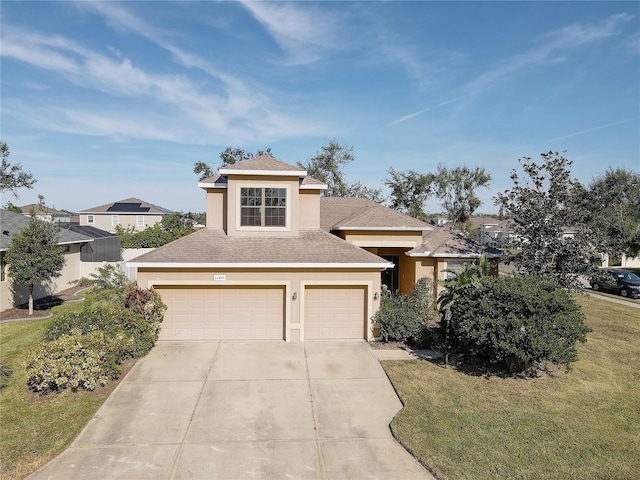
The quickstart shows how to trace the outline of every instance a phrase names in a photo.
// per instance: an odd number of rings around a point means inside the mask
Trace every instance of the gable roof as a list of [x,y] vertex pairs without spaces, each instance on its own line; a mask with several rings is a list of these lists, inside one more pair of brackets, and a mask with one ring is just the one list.
[[[12,237],[29,224],[32,220],[24,215],[0,209],[0,223],[2,232],[0,234],[0,251],[4,251],[8,249],[12,242]],[[94,241],[90,236],[57,227],[58,229],[58,245],[64,245],[78,243],[84,243]]]
[[301,177],[306,177],[307,173],[305,169],[284,162],[268,155],[262,155],[221,168],[218,172],[222,175],[231,174],[254,175],[252,174],[273,175],[291,175]]
[[152,214],[161,215],[173,213],[171,210],[151,204],[142,200],[133,197],[130,198],[88,209],[82,211],[79,213],[107,213],[114,214],[118,213],[133,214]]
[[203,229],[140,256],[128,262],[127,266],[175,268],[186,267],[204,267],[208,266],[245,268],[245,267],[268,268],[284,267],[295,268],[386,268],[392,265],[379,257],[326,232],[319,230],[302,230],[298,237],[228,237],[222,229]]
[[22,213],[29,216],[32,210],[36,212],[36,214],[48,214],[56,216],[69,216],[73,215],[70,212],[62,211],[49,207],[40,205],[40,204],[33,203],[19,207]]
[[365,198],[324,197],[320,198],[320,226],[324,231],[341,230],[381,230],[404,231],[427,231],[434,228],[427,224],[408,215],[396,211]]
[[407,255],[413,257],[448,257],[471,258],[479,258],[483,255],[490,257],[498,257],[502,255],[501,251],[492,247],[486,247],[475,241],[443,227],[437,227],[423,236],[423,243],[419,246],[407,252]]

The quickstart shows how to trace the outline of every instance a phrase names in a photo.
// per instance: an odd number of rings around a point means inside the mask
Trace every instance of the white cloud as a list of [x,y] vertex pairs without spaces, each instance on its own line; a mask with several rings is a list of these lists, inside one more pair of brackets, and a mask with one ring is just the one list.
[[243,5],[266,30],[270,33],[274,40],[287,55],[285,63],[293,65],[307,64],[317,61],[326,50],[339,48],[339,36],[341,19],[317,8],[312,8],[308,3],[301,9],[297,3],[273,3],[249,1],[243,1]]

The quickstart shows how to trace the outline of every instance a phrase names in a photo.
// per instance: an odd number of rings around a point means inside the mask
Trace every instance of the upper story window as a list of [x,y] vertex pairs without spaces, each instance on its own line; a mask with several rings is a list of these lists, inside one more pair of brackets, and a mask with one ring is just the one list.
[[277,188],[269,187],[265,188],[247,187],[240,188],[240,226],[257,227],[286,227],[287,192],[287,188]]
[[144,216],[142,215],[137,215],[137,226],[144,226]]
[[89,224],[93,224],[95,222],[94,217],[94,215],[87,215],[87,223]]
[[111,224],[112,226],[116,226],[119,225],[119,216],[117,215],[112,215],[111,218]]

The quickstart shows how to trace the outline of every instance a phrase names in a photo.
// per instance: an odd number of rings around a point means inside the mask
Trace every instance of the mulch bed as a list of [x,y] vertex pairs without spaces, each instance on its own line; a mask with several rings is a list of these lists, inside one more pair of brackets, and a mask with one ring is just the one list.
[[0,321],[20,319],[29,318],[29,319],[44,318],[49,316],[51,307],[61,304],[66,301],[73,301],[81,300],[83,297],[74,295],[79,291],[87,287],[75,286],[57,293],[34,301],[34,310],[33,315],[29,316],[28,304],[21,305],[0,312]]

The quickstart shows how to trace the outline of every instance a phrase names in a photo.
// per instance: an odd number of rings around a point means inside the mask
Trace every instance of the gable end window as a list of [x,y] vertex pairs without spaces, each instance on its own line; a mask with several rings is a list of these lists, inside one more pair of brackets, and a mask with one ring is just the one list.
[[240,225],[251,227],[286,227],[286,210],[287,206],[286,193],[287,189],[283,188],[266,188],[242,187],[240,194]]

